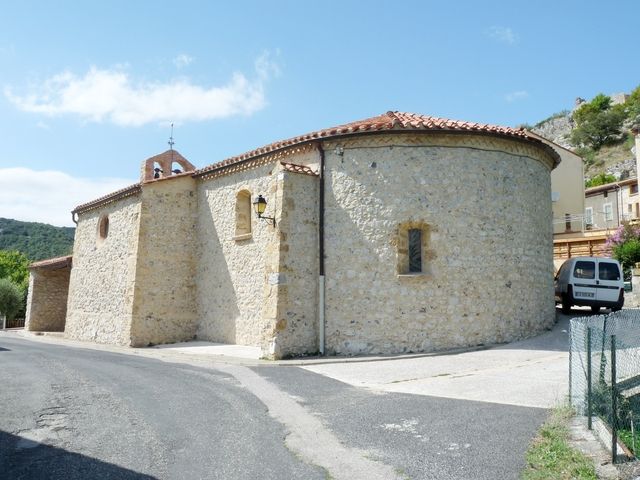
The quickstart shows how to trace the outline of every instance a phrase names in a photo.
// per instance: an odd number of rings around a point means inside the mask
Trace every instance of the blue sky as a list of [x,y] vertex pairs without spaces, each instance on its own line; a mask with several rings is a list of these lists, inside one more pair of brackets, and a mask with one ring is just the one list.
[[538,121],[559,110],[571,108],[575,98],[630,91],[640,83],[640,64],[637,60],[639,2],[632,0],[603,3],[595,0],[519,2],[435,1],[304,1],[164,2],[111,0],[107,2],[2,2],[2,27],[0,31],[0,216],[70,226],[73,206],[137,181],[142,160],[166,150],[172,120],[175,124],[175,147],[198,168],[280,139],[394,110],[511,126]]

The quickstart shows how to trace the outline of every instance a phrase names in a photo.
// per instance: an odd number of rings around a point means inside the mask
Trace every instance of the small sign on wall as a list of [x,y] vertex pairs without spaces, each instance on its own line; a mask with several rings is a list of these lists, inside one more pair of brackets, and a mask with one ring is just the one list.
[[280,273],[271,273],[270,275],[269,273],[268,281],[270,285],[278,285],[285,284],[286,282],[286,278],[284,274]]

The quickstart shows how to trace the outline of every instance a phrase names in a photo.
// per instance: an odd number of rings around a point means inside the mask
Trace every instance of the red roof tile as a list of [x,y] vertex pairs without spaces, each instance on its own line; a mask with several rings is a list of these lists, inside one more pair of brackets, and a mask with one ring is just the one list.
[[28,268],[37,269],[49,269],[51,270],[64,268],[72,266],[72,255],[67,255],[69,256],[58,257],[47,259],[40,261],[31,263]]
[[[472,122],[459,121],[410,113],[390,111],[381,115],[318,131],[276,142],[208,166],[195,171],[194,176],[200,176],[252,158],[267,154],[296,145],[318,140],[371,132],[406,131],[461,132],[491,134],[517,138],[530,141],[547,147],[542,141],[530,136],[526,130]],[[560,161],[557,154],[550,146],[546,149],[553,155],[556,164]]]
[[130,196],[138,193],[141,189],[140,182],[132,185],[104,196],[78,206],[74,208],[71,213],[74,214],[94,209],[105,204],[110,203],[116,200]]

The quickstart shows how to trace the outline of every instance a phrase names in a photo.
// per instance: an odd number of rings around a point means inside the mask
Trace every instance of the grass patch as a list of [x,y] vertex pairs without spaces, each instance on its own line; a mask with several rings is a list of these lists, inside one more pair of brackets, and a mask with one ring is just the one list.
[[568,442],[569,434],[569,422],[573,415],[572,409],[568,407],[560,407],[553,410],[548,420],[542,427],[530,446],[526,456],[527,465],[521,475],[521,480],[597,480],[594,466],[590,460],[580,452],[570,446]]
[[632,434],[631,430],[627,429],[618,430],[618,437],[634,455],[637,455],[637,451],[640,450],[640,432],[636,431]]

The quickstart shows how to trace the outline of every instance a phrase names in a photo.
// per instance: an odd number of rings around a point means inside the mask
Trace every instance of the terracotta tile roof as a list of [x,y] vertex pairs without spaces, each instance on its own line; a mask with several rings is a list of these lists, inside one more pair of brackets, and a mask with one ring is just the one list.
[[465,132],[472,133],[491,134],[517,138],[533,142],[544,146],[554,158],[556,165],[560,162],[557,153],[540,140],[532,136],[523,128],[512,128],[479,123],[453,120],[417,114],[394,111],[390,111],[384,114],[339,126],[316,131],[307,134],[276,142],[208,166],[195,171],[194,176],[200,176],[257,157],[297,145],[317,140],[368,133],[395,131]]
[[[510,137],[532,142],[538,144],[554,158],[556,166],[559,162],[559,156],[553,148],[531,135],[523,128],[512,128],[472,122],[459,121],[417,114],[394,111],[390,111],[384,114],[335,127],[320,130],[285,140],[275,142],[270,144],[210,165],[195,171],[191,174],[195,177],[207,175],[254,158],[320,140],[364,134],[393,131],[404,132],[441,132],[474,133],[487,134]],[[71,214],[75,214],[91,210],[120,199],[136,194],[141,191],[141,184],[138,183],[76,207]],[[299,173],[309,173],[293,169]],[[168,153],[164,152],[158,158]],[[294,164],[288,164],[292,169]],[[316,174],[310,170],[310,174]]]
[[597,186],[588,188],[585,189],[585,195],[591,196],[602,192],[615,190],[615,189],[620,187],[634,184],[638,182],[637,177],[631,178]]
[[67,255],[69,256],[58,257],[47,259],[40,261],[31,263],[29,266],[30,269],[47,269],[51,270],[64,268],[67,267],[71,267],[72,263],[72,255]]
[[74,208],[71,213],[74,214],[91,210],[112,202],[139,193],[141,190],[140,182],[132,185],[116,191],[86,203],[80,205]]
[[284,170],[291,172],[314,176],[318,176],[318,174],[309,167],[302,165],[295,164],[291,163],[281,162],[281,164],[284,168]]

